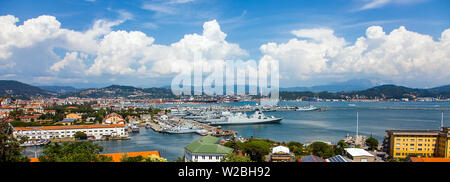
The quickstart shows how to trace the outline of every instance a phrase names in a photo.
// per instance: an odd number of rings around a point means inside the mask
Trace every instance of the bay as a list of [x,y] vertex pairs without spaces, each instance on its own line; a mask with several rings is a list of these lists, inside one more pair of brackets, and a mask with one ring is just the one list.
[[[444,115],[444,126],[450,126],[450,102],[280,102],[279,106],[303,106],[312,105],[329,110],[320,112],[314,111],[307,112],[293,111],[287,111],[265,112],[265,114],[283,118],[280,124],[243,125],[237,126],[225,126],[222,128],[232,129],[238,132],[237,136],[264,138],[285,142],[294,141],[305,143],[316,141],[322,141],[334,143],[342,139],[348,134],[352,136],[356,134],[356,111],[359,110],[359,134],[374,137],[381,143],[385,135],[385,131],[391,129],[439,129],[441,125],[441,110],[445,110]],[[163,134],[155,132],[150,129],[141,128],[140,133],[130,134],[131,140],[115,141],[99,141],[95,142],[104,147],[105,149],[104,153],[117,153],[158,150],[163,157],[171,161],[182,155],[185,146],[202,136],[194,134],[185,134],[177,135]],[[38,156],[42,151],[42,147],[27,147],[24,152],[28,157],[34,157],[36,151]],[[245,105],[256,105],[258,102],[237,102],[239,103],[220,104],[223,105],[240,106]],[[185,104],[179,106],[207,106],[207,104]],[[172,107],[178,105],[164,105],[164,107]]]

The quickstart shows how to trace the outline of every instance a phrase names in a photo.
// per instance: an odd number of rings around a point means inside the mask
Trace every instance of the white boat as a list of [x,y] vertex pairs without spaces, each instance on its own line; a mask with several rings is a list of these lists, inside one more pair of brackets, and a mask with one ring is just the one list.
[[265,116],[261,111],[256,111],[254,114],[249,117],[248,118],[246,114],[239,113],[232,115],[230,115],[224,119],[217,121],[210,122],[210,125],[240,125],[257,124],[276,123],[277,123],[281,122],[282,118],[277,118],[273,116],[269,117]]
[[181,111],[177,109],[171,109],[171,113],[169,113],[173,116],[185,116],[188,114],[184,111]]
[[321,109],[320,108],[310,105],[309,106],[301,107],[296,110],[298,111],[313,111]]
[[38,146],[46,145],[50,143],[50,140],[43,139],[41,140],[31,140],[27,141],[24,143],[20,144],[21,147]]

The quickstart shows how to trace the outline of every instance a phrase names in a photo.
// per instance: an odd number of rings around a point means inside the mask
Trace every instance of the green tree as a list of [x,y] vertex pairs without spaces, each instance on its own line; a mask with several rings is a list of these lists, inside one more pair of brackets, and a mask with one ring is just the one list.
[[290,141],[291,142],[287,143],[287,146],[290,150],[292,152],[297,156],[302,155],[306,155],[307,153],[305,152],[305,148],[303,144],[298,142]]
[[344,152],[345,148],[348,148],[348,144],[347,143],[346,144],[344,140],[340,140],[337,144],[337,145],[334,146],[334,154],[337,155],[342,155]]
[[121,162],[142,162],[144,159],[144,157],[140,155],[135,157],[128,157],[125,153],[121,160]]
[[113,158],[102,155],[98,155],[103,151],[103,147],[86,141],[82,142],[77,142],[58,144],[60,143],[52,143],[46,146],[44,146],[43,155],[39,157],[39,161],[44,162],[111,162]]
[[146,156],[142,162],[167,162],[167,159],[154,155],[148,155],[147,158]]
[[22,147],[20,147],[20,144],[26,141],[28,139],[26,137],[16,138],[13,134],[13,130],[9,123],[8,123],[6,118],[4,118],[0,120],[0,162],[26,162],[30,160],[27,157],[22,155]]
[[222,157],[221,162],[251,162],[253,161],[249,158],[251,157],[245,156],[241,156],[233,153],[229,153],[231,154],[227,154],[223,159]]
[[249,155],[251,160],[254,161],[259,162],[263,162],[264,160],[264,156],[270,153],[270,148],[271,148],[273,144],[273,141],[261,139],[251,139],[243,143],[239,143],[238,145],[242,152]]
[[309,147],[313,155],[315,155],[324,158],[328,158],[334,156],[334,154],[333,150],[331,146],[323,142],[313,142]]
[[83,132],[78,131],[78,132],[75,133],[74,136],[76,139],[84,140],[87,139],[87,134]]
[[178,156],[177,159],[176,159],[172,162],[185,162],[185,154],[181,155],[183,156]]
[[371,137],[367,139],[366,139],[365,143],[369,148],[369,150],[374,150],[378,148],[378,142],[375,138]]

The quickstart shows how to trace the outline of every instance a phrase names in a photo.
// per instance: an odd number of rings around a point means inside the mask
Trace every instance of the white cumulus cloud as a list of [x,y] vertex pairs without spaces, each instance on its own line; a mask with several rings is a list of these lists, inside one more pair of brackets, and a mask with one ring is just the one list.
[[367,29],[366,36],[358,38],[354,44],[348,44],[345,40],[334,35],[332,30],[324,29],[304,29],[291,32],[298,37],[281,44],[269,43],[261,46],[261,50],[265,58],[269,57],[272,59],[279,60],[282,77],[287,78],[305,80],[311,78],[322,78],[345,77],[352,78],[353,75],[381,78],[399,83],[412,82],[422,83],[447,84],[450,80],[450,38],[450,29],[445,30],[438,41],[434,41],[431,36],[409,31],[403,26],[396,29],[389,33],[384,32],[382,27],[376,26],[372,26]]

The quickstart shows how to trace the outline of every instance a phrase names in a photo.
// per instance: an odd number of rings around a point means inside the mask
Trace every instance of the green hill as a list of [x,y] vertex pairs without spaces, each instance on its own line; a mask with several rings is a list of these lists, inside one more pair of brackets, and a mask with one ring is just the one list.
[[56,96],[57,94],[53,92],[52,92],[33,86],[27,84],[12,80],[0,80],[0,96],[8,96],[18,98],[27,99],[31,97],[38,97],[42,96],[43,97],[47,97]]

